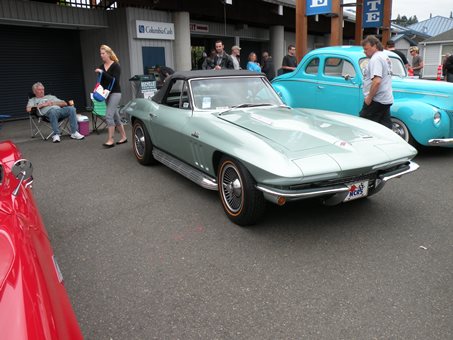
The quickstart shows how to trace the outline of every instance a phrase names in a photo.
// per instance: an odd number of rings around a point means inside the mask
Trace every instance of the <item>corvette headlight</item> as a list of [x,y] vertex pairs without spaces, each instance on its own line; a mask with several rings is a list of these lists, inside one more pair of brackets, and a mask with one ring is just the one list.
[[439,111],[437,111],[434,113],[433,120],[434,124],[437,125],[440,123],[441,119],[441,115]]

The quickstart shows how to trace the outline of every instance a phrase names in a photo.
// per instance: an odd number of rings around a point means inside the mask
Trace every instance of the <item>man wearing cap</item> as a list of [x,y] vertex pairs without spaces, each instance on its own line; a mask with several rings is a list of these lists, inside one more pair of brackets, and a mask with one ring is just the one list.
[[239,46],[235,45],[231,48],[231,58],[233,62],[233,65],[235,70],[239,70],[241,69],[240,64],[240,52],[241,48]]

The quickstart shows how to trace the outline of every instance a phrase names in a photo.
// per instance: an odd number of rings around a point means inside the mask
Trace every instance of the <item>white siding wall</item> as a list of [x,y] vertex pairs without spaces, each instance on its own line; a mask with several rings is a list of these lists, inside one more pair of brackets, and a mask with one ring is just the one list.
[[409,62],[411,58],[409,53],[409,49],[410,45],[408,41],[404,39],[399,39],[395,44],[395,49],[400,51],[403,52],[408,60]]
[[441,63],[441,57],[440,44],[431,44],[425,46],[422,56],[424,61],[423,78],[437,78],[437,71],[438,67]]

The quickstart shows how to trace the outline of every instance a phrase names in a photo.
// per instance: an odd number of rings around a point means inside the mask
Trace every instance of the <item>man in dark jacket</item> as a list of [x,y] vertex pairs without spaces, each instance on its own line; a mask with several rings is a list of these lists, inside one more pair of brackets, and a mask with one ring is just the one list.
[[447,82],[453,82],[453,54],[450,54],[446,59],[444,64],[445,76]]
[[215,65],[214,69],[216,70],[225,69],[234,69],[234,67],[233,62],[231,58],[224,50],[224,45],[222,41],[218,39],[215,43],[216,55],[214,59],[214,63]]
[[267,79],[270,81],[275,77],[275,70],[272,57],[271,57],[267,51],[266,51],[262,53],[262,61],[263,65],[261,71],[266,74]]

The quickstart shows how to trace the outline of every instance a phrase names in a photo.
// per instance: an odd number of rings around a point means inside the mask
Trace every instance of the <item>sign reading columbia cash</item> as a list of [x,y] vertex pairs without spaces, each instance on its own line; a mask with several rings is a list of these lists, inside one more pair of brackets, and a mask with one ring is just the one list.
[[136,20],[136,28],[137,38],[144,39],[152,39],[171,40],[175,39],[174,27],[174,23],[168,23],[148,21]]

